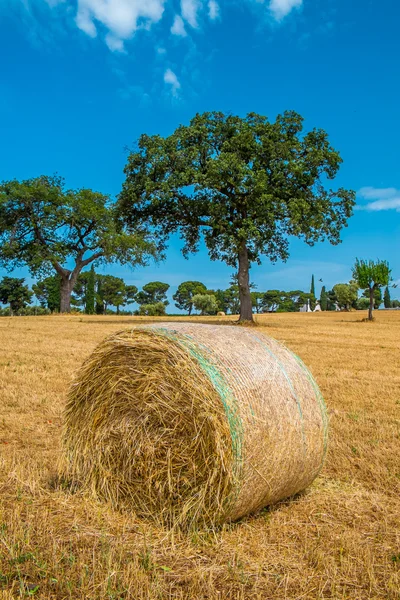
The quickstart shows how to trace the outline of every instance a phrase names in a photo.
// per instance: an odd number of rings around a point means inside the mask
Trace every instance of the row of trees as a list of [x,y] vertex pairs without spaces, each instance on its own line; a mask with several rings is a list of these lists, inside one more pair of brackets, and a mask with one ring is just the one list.
[[[180,126],[168,137],[142,135],[124,167],[125,180],[116,202],[107,195],[87,189],[69,190],[60,176],[41,176],[33,179],[5,181],[0,186],[0,266],[10,269],[26,265],[33,277],[43,279],[56,275],[60,284],[60,311],[69,313],[77,284],[83,288],[89,283],[80,276],[86,267],[117,262],[134,266],[147,264],[150,259],[162,260],[170,236],[177,233],[183,241],[183,255],[198,251],[202,238],[212,260],[221,260],[234,268],[240,321],[253,320],[254,295],[250,285],[250,267],[266,255],[271,262],[289,259],[289,237],[298,237],[310,246],[324,239],[335,245],[340,243],[340,233],[353,213],[355,192],[342,188],[331,190],[328,183],[335,178],[342,162],[340,155],[330,144],[327,133],[320,129],[303,132],[303,117],[289,110],[271,122],[264,116],[252,112],[243,118],[218,112],[198,113],[187,126]],[[385,263],[358,262],[355,268],[354,279],[361,289],[368,289],[371,309],[377,289],[389,283],[389,270]],[[94,305],[106,304],[103,288],[117,283],[99,279],[94,287],[90,282],[90,298],[85,302],[91,312]],[[117,310],[128,301],[132,293],[121,287],[112,298]],[[300,294],[291,293],[278,301],[280,306],[292,306],[300,303]],[[214,294],[219,307],[226,306],[219,289]],[[314,281],[310,290],[310,304],[316,303]],[[160,301],[152,302],[151,294],[141,306],[164,303]],[[255,306],[262,309],[264,300],[258,298]]]
[[235,269],[239,296],[240,320],[251,321],[253,312],[249,273],[252,264],[261,262],[262,255],[274,262],[289,258],[289,236],[300,238],[310,245],[326,239],[333,244],[340,243],[340,232],[353,212],[355,193],[350,190],[329,188],[329,181],[335,178],[342,160],[338,152],[330,145],[327,133],[319,128],[303,132],[303,117],[289,110],[271,122],[264,116],[252,112],[244,118],[216,112],[195,115],[188,126],[180,126],[168,137],[142,135],[126,163],[124,183],[116,203],[107,195],[87,189],[67,190],[61,177],[42,176],[22,181],[5,181],[0,186],[0,265],[8,269],[27,265],[33,277],[43,279],[55,273],[61,280],[60,310],[67,313],[71,307],[71,298],[79,276],[85,267],[116,262],[133,266],[146,264],[152,258],[161,260],[170,235],[178,232],[183,242],[183,255],[197,251],[202,237],[212,260],[222,260]]
[[[72,294],[71,301],[72,306],[89,314],[104,314],[110,311],[111,305],[119,315],[122,308],[137,302],[139,308],[135,314],[153,316],[165,314],[168,304],[167,293],[170,287],[167,283],[156,281],[144,285],[140,292],[135,285],[127,285],[122,278],[96,273],[92,264],[91,270],[79,274]],[[227,289],[210,290],[200,281],[187,281],[180,284],[173,298],[176,307],[191,316],[194,309],[202,314],[215,314],[220,311],[229,314],[238,314],[240,309],[240,300],[239,287],[233,280]],[[34,293],[42,308],[52,312],[60,312],[62,279],[56,275],[41,280],[32,286],[32,292],[25,284],[23,279],[4,277],[0,284],[0,301],[10,305],[11,314],[25,314]],[[258,314],[269,312],[295,312],[308,303],[313,310],[318,301],[315,295],[314,276],[309,293],[299,290],[290,291],[270,290],[265,292],[251,291],[252,311]],[[321,311],[361,309],[370,308],[370,293],[367,287],[359,298],[359,285],[353,280],[348,283],[338,283],[328,292],[323,285],[319,301]],[[376,288],[373,295],[373,308],[377,309],[384,303],[385,308],[400,307],[400,301],[391,299],[388,285],[383,294],[380,286]]]

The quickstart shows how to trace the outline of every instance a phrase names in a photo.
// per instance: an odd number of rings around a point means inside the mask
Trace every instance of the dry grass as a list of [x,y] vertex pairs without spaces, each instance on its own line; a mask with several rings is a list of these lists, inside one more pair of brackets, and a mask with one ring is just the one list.
[[303,495],[221,530],[170,535],[125,513],[120,513],[64,487],[54,478],[60,447],[60,419],[71,375],[104,336],[130,324],[138,319],[102,317],[1,318],[0,323],[0,384],[1,390],[0,449],[0,599],[34,596],[45,599],[223,599],[377,599],[400,600],[400,313],[380,313],[373,324],[359,322],[360,314],[306,314],[268,315],[260,318],[260,325],[270,334],[286,343],[310,366],[324,394],[331,413],[330,444],[326,465],[317,481]]

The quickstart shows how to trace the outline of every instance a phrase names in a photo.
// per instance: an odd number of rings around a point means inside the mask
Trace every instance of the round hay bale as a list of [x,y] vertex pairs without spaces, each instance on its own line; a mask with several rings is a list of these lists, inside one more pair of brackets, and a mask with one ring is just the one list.
[[71,388],[65,413],[63,438],[71,477],[99,497],[109,499],[117,506],[129,506],[139,515],[169,524],[214,523],[237,519],[305,489],[316,477],[322,465],[327,446],[327,417],[324,403],[315,381],[300,359],[279,343],[256,330],[229,326],[177,323],[142,326],[114,334],[99,345],[82,366]]
[[217,314],[217,316],[226,316],[226,313],[223,311],[219,311]]

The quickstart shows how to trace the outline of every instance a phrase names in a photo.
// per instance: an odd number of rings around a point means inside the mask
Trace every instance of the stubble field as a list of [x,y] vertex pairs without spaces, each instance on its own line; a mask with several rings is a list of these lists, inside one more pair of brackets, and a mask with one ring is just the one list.
[[366,315],[359,313],[284,314],[260,316],[258,322],[261,330],[286,343],[312,370],[326,399],[330,416],[330,443],[326,463],[320,477],[304,494],[242,521],[215,531],[200,531],[187,534],[160,530],[135,518],[133,514],[117,512],[61,485],[57,478],[62,412],[72,374],[100,340],[114,331],[135,326],[139,318],[70,316],[0,319],[0,598],[87,599],[93,600],[196,599],[274,600],[287,599],[400,599],[400,312],[379,312],[375,324],[359,322]]

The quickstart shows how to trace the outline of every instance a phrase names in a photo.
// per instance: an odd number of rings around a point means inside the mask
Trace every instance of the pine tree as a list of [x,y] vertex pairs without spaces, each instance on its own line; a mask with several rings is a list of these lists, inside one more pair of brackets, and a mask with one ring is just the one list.
[[310,292],[311,296],[310,301],[310,306],[312,310],[314,310],[316,305],[315,287],[314,276],[313,274],[312,276]]
[[391,308],[392,304],[390,294],[389,287],[387,286],[384,293],[384,304],[385,308]]
[[96,275],[94,270],[94,266],[92,265],[91,269],[88,276],[86,293],[85,304],[85,312],[88,314],[95,314],[95,283]]
[[328,299],[328,297],[326,292],[326,288],[324,285],[321,290],[320,303],[321,311],[327,311]]

